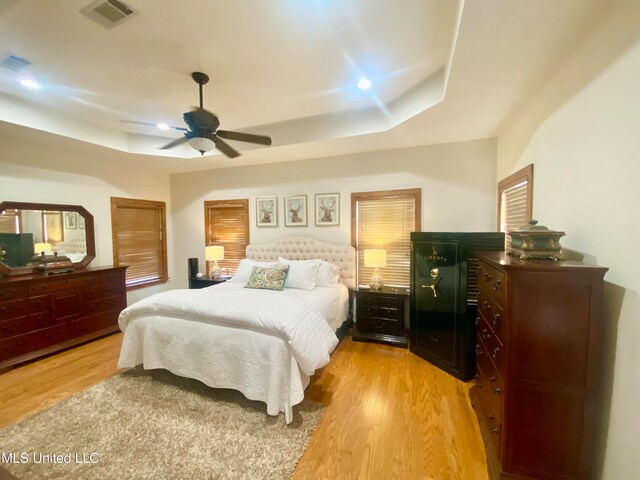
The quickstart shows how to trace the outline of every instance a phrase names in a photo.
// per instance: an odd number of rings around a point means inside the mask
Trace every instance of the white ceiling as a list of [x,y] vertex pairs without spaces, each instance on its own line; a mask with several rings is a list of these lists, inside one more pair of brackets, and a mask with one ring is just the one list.
[[[109,31],[78,12],[91,1],[44,2],[36,0],[0,0],[0,56],[10,53],[32,62],[20,74],[0,67],[0,120],[126,152],[153,155],[154,165],[171,172],[289,160],[495,136],[499,126],[580,41],[606,5],[605,0],[253,0],[159,2],[152,0],[127,0],[137,14]],[[197,86],[190,77],[192,71],[203,71],[212,78],[204,88],[204,106],[220,116],[221,128],[271,135],[274,146],[265,148],[232,142],[244,155],[232,160],[213,152],[202,158],[187,145],[166,151],[157,148],[180,135],[122,121],[162,122],[183,127],[182,114],[198,101]],[[40,91],[25,90],[17,81],[26,74],[44,84]],[[354,86],[363,75],[375,84],[367,93]],[[135,156],[143,164],[151,159]]]

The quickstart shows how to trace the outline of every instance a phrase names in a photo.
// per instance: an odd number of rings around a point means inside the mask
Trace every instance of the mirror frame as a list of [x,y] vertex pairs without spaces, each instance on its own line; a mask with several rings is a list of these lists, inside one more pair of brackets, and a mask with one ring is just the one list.
[[[83,206],[75,205],[39,203],[4,201],[0,203],[0,211],[7,209],[34,210],[69,211],[76,212],[84,217],[85,221],[86,251],[85,257],[79,262],[73,262],[74,269],[83,269],[87,267],[96,256],[95,244],[94,217]],[[12,268],[0,261],[0,273],[9,276],[32,274],[35,273],[35,267],[30,267]]]

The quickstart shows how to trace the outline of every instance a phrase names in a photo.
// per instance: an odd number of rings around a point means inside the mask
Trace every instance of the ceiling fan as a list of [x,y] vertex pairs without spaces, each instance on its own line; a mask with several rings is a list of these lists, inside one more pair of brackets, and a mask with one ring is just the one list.
[[209,77],[201,72],[193,72],[191,76],[199,86],[199,107],[195,107],[192,111],[183,114],[183,119],[189,128],[172,127],[172,128],[185,131],[184,136],[165,145],[160,149],[168,149],[187,142],[202,154],[215,148],[230,158],[236,158],[241,154],[222,139],[254,143],[268,146],[272,144],[271,138],[266,136],[223,130],[218,129],[220,122],[217,116],[203,108],[203,85],[209,82]]

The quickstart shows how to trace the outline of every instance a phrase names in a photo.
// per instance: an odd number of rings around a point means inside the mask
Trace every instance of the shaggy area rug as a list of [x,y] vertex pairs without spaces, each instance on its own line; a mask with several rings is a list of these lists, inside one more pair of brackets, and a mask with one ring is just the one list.
[[295,418],[292,424],[286,425],[282,414],[278,417],[267,417],[265,404],[248,400],[241,394],[232,390],[210,389],[200,382],[175,376],[165,371],[146,371],[135,369],[113,377],[12,426],[0,430],[1,465],[19,479],[191,479],[285,479],[290,477],[322,415],[322,406],[306,400],[294,409]]

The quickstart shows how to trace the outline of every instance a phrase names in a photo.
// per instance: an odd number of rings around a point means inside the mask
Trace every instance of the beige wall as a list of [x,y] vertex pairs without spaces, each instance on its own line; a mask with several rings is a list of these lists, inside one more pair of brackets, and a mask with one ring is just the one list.
[[[129,155],[71,140],[63,139],[54,135],[35,135],[28,141],[15,133],[13,126],[11,134],[0,134],[0,199],[5,200],[83,205],[94,217],[96,240],[96,258],[90,266],[113,265],[110,196],[116,196],[165,201],[170,213],[169,175],[132,169]],[[156,292],[173,287],[171,283],[135,290],[128,293],[129,304]],[[172,255],[171,219],[167,218],[168,231],[169,275],[173,274]],[[21,132],[29,131],[23,128]]]
[[533,215],[544,224],[567,233],[562,242],[564,246],[584,254],[587,260],[609,267],[605,297],[606,309],[604,318],[608,334],[603,343],[605,354],[604,369],[606,385],[600,410],[599,462],[603,471],[602,478],[614,480],[635,479],[640,471],[640,383],[638,373],[640,362],[640,284],[638,250],[640,227],[637,210],[640,205],[640,65],[640,3],[636,1],[620,1],[617,9],[595,26],[585,42],[511,120],[498,137],[498,179],[530,163],[534,164]]
[[[200,270],[204,272],[204,200],[249,198],[250,216],[250,237],[252,243],[261,243],[286,235],[307,235],[329,242],[351,244],[350,196],[352,192],[421,187],[422,191],[422,230],[427,231],[493,231],[496,225],[495,140],[474,141],[382,151],[265,165],[241,167],[171,175],[172,216],[174,228],[174,253],[177,280],[186,285],[187,258],[196,257],[200,258]],[[338,192],[341,196],[340,227],[315,227],[313,213],[314,194]],[[309,210],[309,227],[284,228],[283,195],[307,194]],[[278,195],[278,228],[257,228],[255,222],[255,197]]]

